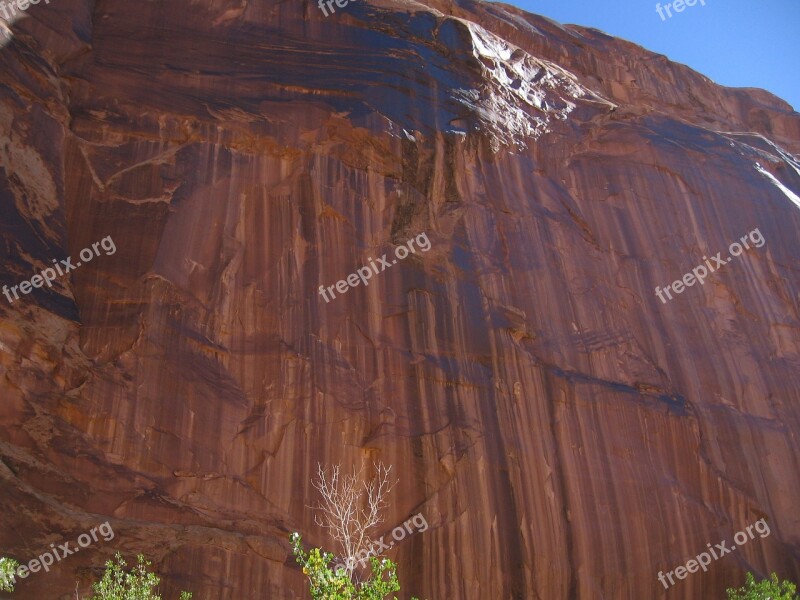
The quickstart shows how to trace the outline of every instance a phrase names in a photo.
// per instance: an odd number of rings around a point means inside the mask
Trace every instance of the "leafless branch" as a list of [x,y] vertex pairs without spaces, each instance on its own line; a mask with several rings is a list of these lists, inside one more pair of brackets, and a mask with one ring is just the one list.
[[352,475],[342,474],[339,464],[323,470],[322,465],[318,465],[318,478],[312,483],[322,496],[322,501],[316,508],[315,522],[326,530],[341,547],[346,572],[349,577],[353,577],[356,562],[371,548],[374,542],[370,535],[372,530],[384,520],[382,513],[387,505],[386,498],[397,481],[390,480],[391,468],[379,463],[373,465],[375,472],[371,479],[365,481],[363,465],[358,471],[354,465]]

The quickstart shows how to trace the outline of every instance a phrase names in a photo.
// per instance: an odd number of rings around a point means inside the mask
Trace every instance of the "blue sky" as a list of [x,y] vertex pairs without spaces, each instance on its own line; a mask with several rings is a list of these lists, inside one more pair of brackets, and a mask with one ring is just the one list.
[[[705,7],[698,1],[694,7],[685,6],[683,12],[670,11],[673,16],[663,19],[656,13],[656,0],[502,0],[530,12],[546,16],[560,22],[594,27],[614,36],[624,38],[693,68],[720,84],[733,87],[761,87],[784,99],[800,113],[800,0],[705,0]],[[675,0],[660,0],[662,6]]]

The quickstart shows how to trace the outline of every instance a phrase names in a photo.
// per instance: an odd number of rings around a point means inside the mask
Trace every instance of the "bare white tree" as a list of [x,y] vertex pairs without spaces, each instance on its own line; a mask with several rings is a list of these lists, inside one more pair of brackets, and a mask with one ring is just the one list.
[[371,531],[385,519],[381,513],[386,506],[386,497],[397,482],[389,480],[391,468],[379,463],[373,466],[376,472],[368,481],[364,477],[364,467],[357,471],[354,465],[352,475],[342,474],[339,465],[323,469],[322,465],[318,463],[318,480],[311,482],[320,493],[323,500],[316,508],[315,523],[328,530],[330,534],[342,548],[344,565],[348,577],[353,578],[356,562],[367,556],[374,542],[370,535]]

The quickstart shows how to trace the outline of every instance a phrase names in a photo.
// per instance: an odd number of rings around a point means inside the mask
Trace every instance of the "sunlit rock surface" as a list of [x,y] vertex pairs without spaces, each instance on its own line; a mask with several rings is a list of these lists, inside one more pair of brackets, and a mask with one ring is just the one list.
[[[314,2],[56,1],[30,8],[0,52],[0,208],[2,284],[12,286],[110,234],[117,249],[11,304],[0,295],[0,551],[23,562],[108,520],[116,535],[18,583],[16,599],[73,598],[76,581],[84,592],[113,552],[148,554],[164,578],[164,598],[189,588],[197,599],[307,598],[304,577],[289,554],[288,533],[299,530],[308,543],[329,545],[308,507],[318,500],[310,482],[318,464],[384,460],[400,477],[386,520],[387,531],[419,511],[431,526],[399,543],[388,555],[399,561],[404,594],[430,599],[648,599],[668,596],[657,577],[764,517],[772,530],[677,584],[668,597],[718,599],[749,570],[800,580],[800,289],[800,165],[800,115],[766,91],[722,88],[680,64],[594,30],[566,27],[500,4],[356,0],[326,18]],[[663,305],[654,293],[757,227],[766,241]],[[423,231],[433,244],[328,303],[317,292]]]

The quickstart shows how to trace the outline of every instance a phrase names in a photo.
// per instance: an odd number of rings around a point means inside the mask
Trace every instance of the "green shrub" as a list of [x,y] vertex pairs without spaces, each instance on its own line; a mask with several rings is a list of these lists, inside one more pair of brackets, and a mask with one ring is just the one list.
[[385,558],[380,560],[374,556],[370,558],[371,574],[364,582],[354,582],[343,567],[334,571],[328,566],[334,561],[334,555],[314,548],[307,555],[302,548],[301,537],[298,533],[292,533],[290,539],[296,560],[303,568],[303,573],[308,576],[312,600],[383,600],[387,595],[400,590],[400,585],[396,572],[397,566],[390,560]]
[[748,572],[746,575],[746,582],[743,587],[736,589],[729,588],[727,591],[728,600],[799,600],[795,594],[797,586],[789,581],[780,582],[776,574],[772,573],[769,578],[757,583],[752,573]]
[[[161,596],[154,592],[160,581],[159,577],[147,569],[151,564],[141,553],[137,558],[138,564],[129,572],[125,572],[126,562],[118,552],[115,557],[116,562],[109,560],[106,564],[106,570],[101,580],[93,585],[94,594],[90,600],[161,600]],[[183,591],[180,596],[180,600],[189,600],[193,594]]]
[[[126,563],[118,552],[115,557],[116,562],[109,560],[106,564],[106,569],[101,580],[93,585],[94,594],[90,600],[161,600],[161,596],[153,591],[160,582],[160,578],[146,569],[152,564],[141,555],[137,556],[138,564],[131,572],[125,572]],[[0,561],[0,591],[12,592],[14,588],[12,576],[18,567],[18,563],[12,559],[2,557]],[[180,596],[180,600],[190,600],[193,594],[183,591]]]
[[3,557],[4,558],[0,558],[0,591],[6,591],[10,592],[14,590],[13,578],[18,567],[18,563],[15,560]]

